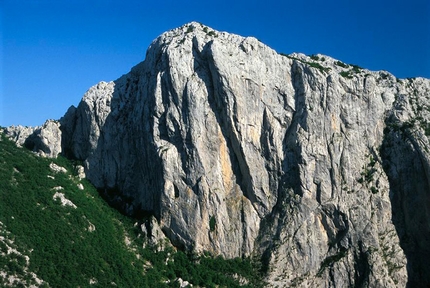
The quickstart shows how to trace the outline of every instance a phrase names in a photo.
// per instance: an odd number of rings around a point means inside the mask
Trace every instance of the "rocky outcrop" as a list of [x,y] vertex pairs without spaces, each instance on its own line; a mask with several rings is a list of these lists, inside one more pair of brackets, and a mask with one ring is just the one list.
[[175,246],[199,252],[208,251],[228,257],[254,256],[261,257],[268,284],[274,287],[403,287],[407,284],[416,287],[430,283],[427,261],[430,235],[429,226],[429,109],[430,81],[422,78],[401,80],[384,71],[374,72],[321,55],[279,54],[256,39],[216,31],[194,22],[163,34],[152,43],[143,62],[114,82],[101,82],[88,91],[77,108],[71,107],[60,121],[62,154],[84,161],[86,176],[114,206],[137,217],[154,215],[161,229]]
[[[13,140],[18,146],[23,146],[26,140],[33,134],[35,130],[39,128],[39,127],[33,128],[35,127],[23,126],[19,125],[17,126],[12,126],[5,128],[3,132],[7,135],[9,139]],[[57,139],[57,143],[58,141],[60,139]]]
[[13,126],[6,128],[4,132],[8,137],[20,146],[24,146],[31,150],[40,156],[45,157],[53,158],[58,156],[62,152],[60,122],[52,120],[48,120],[41,126],[37,127],[33,127]]

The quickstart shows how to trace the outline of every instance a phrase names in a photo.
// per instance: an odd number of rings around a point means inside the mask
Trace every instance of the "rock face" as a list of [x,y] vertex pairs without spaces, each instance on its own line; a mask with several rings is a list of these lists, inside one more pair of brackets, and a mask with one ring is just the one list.
[[261,257],[269,286],[332,287],[418,287],[430,284],[428,260],[430,255],[430,160],[429,155],[430,81],[422,78],[401,80],[386,72],[373,72],[320,55],[309,57],[301,54],[281,55],[251,36],[247,38],[213,30],[201,24],[193,22],[163,34],[152,43],[143,62],[114,82],[101,82],[88,91],[77,108],[71,107],[59,123],[51,121],[47,127],[56,133],[57,141],[51,141],[43,126],[32,143],[51,143],[49,155],[63,154],[84,161],[86,177],[119,209],[139,217],[147,214],[155,216],[163,232],[175,246],[197,251],[208,251],[228,257],[254,256]]
[[61,137],[60,122],[52,120],[47,120],[43,126],[38,127],[34,127],[12,126],[5,129],[5,132],[8,137],[15,141],[18,145],[27,147],[29,149],[35,152],[40,156],[45,157],[56,157],[62,152]]

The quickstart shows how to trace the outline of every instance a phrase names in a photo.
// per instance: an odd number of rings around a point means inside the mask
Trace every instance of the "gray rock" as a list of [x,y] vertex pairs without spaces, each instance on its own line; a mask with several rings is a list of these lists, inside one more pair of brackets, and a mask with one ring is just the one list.
[[86,177],[117,207],[132,215],[153,214],[161,230],[175,246],[198,252],[207,251],[227,257],[253,256],[261,258],[268,285],[274,287],[298,286],[303,287],[417,287],[430,283],[427,261],[430,255],[429,190],[430,80],[421,78],[401,80],[384,71],[374,72],[346,64],[324,55],[308,56],[301,54],[281,55],[256,39],[215,31],[201,24],[193,22],[163,34],[152,43],[143,62],[114,82],[102,82],[89,89],[77,108],[71,107],[60,121],[61,151],[68,156],[84,161]]
[[5,129],[5,135],[20,146],[24,146],[31,150],[40,156],[44,157],[55,158],[61,153],[62,149],[60,124],[58,121],[51,120],[47,120],[42,126],[34,127],[12,126]]
[[172,247],[169,240],[164,234],[159,225],[157,219],[154,218],[156,217],[151,216],[145,220],[140,226],[144,240],[144,245],[148,245],[154,248],[158,251],[165,250],[166,247]]
[[14,126],[6,127],[4,130],[5,135],[11,140],[15,142],[18,146],[23,146],[25,142],[34,132],[38,127],[34,127],[22,126],[20,125],[16,126],[12,125]]
[[51,162],[49,166],[51,170],[55,173],[66,173],[67,171],[67,169],[52,162]]
[[86,178],[85,172],[85,168],[83,166],[79,165],[78,164],[75,168],[77,176],[79,179],[80,180],[81,180],[85,178]]

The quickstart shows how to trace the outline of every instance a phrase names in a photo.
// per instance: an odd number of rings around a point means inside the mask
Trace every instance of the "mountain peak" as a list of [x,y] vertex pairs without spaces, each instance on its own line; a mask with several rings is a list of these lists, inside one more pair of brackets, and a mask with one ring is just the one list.
[[[430,279],[421,279],[419,275],[430,275],[427,261],[430,253],[419,251],[417,247],[430,247],[428,219],[423,211],[428,211],[428,197],[430,173],[429,137],[430,133],[430,81],[426,79],[401,80],[384,71],[374,72],[321,55],[280,54],[256,39],[217,31],[197,22],[192,22],[160,35],[150,46],[145,60],[130,72],[112,83],[103,83],[90,89],[77,108],[69,110],[61,120],[60,139],[38,141],[47,146],[60,143],[63,153],[84,163],[87,177],[115,207],[131,215],[154,215],[163,232],[175,246],[195,252],[209,251],[229,258],[260,255],[267,271],[267,279],[272,286],[305,285],[316,287],[360,286],[363,282],[373,286],[405,287],[407,279],[406,256],[412,268],[408,276],[412,287],[416,280],[430,283]],[[420,245],[407,245],[410,238]]]
[[197,37],[203,40],[209,41],[221,33],[209,27],[197,22],[191,22],[186,24],[185,24],[178,28],[173,29],[166,32],[159,36],[155,41],[156,42],[181,45],[188,39],[193,39],[191,38]]

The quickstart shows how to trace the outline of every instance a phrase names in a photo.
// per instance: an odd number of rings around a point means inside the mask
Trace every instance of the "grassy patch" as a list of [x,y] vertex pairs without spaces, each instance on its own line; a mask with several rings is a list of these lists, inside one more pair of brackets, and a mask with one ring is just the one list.
[[343,68],[348,68],[349,66],[349,65],[344,63],[340,61],[336,61],[334,64]]
[[349,79],[351,79],[354,77],[352,76],[350,71],[343,71],[339,73],[342,77]]
[[[278,53],[282,56],[290,58],[290,59],[298,61],[307,65],[310,67],[315,68],[319,70],[324,73],[326,73],[330,71],[332,69],[329,67],[325,67],[320,64],[316,62],[311,62],[307,61],[291,56],[284,53]],[[319,60],[319,58],[317,55],[316,58],[317,56]]]
[[[374,179],[374,175],[377,171],[376,167],[375,169],[376,161],[373,157],[374,156],[370,156],[369,161],[369,162],[364,169],[364,171],[360,173],[362,177],[359,179],[358,180],[359,183],[364,183],[368,184],[372,182]],[[371,187],[371,192],[375,194],[377,191],[376,187]]]

